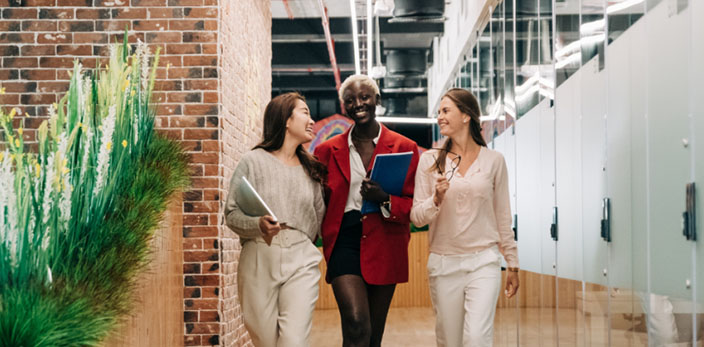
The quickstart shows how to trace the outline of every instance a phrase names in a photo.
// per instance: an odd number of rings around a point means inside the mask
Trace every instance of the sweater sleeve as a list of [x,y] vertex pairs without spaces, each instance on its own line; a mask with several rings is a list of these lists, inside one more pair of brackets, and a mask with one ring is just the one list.
[[238,165],[231,179],[230,186],[226,203],[225,210],[226,223],[229,228],[243,239],[253,239],[262,235],[259,226],[259,217],[249,216],[243,213],[237,204],[236,197],[237,188],[242,180],[241,177],[243,176],[250,180],[252,175],[250,168],[251,162],[246,154]]
[[433,200],[434,190],[434,178],[428,170],[432,163],[432,157],[428,155],[422,155],[420,161],[415,178],[415,189],[412,208],[410,215],[410,219],[416,226],[421,227],[426,225],[434,221],[439,211],[439,207],[435,205]]
[[497,171],[494,177],[494,199],[493,204],[499,235],[499,248],[505,259],[509,267],[519,267],[517,250],[517,246],[511,224],[512,220],[510,202],[510,196],[508,184],[508,176],[506,164],[503,156],[499,154],[498,160],[500,161]]

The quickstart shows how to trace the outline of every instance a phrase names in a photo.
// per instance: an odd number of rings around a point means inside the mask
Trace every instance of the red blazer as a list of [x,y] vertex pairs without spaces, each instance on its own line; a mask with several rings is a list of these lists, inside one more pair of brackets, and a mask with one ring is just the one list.
[[[381,125],[383,129],[379,138],[367,171],[369,175],[374,158],[377,154],[413,151],[413,154],[401,196],[391,196],[391,209],[389,218],[384,218],[381,213],[371,213],[362,217],[363,231],[360,249],[361,272],[364,279],[368,284],[381,285],[408,282],[408,245],[410,237],[410,211],[412,206],[415,176],[419,158],[418,148],[415,142]],[[325,260],[329,261],[338,235],[350,187],[350,170],[348,137],[350,130],[315,147],[315,155],[328,169],[328,180],[326,190],[327,211],[322,224],[322,235]],[[328,283],[332,279],[325,277]]]

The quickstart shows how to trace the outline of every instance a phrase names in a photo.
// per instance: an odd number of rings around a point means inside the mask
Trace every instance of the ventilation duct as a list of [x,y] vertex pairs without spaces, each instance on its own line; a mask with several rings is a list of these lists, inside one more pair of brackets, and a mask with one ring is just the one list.
[[443,17],[445,6],[445,0],[395,0],[395,5],[393,13],[394,17]]
[[405,76],[424,75],[426,70],[426,50],[400,49],[388,50],[386,61],[387,74],[391,75],[401,75]]

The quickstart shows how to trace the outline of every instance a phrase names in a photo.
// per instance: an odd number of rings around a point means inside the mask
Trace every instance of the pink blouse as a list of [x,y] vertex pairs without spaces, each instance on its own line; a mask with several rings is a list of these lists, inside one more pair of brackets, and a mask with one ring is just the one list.
[[[435,206],[433,199],[436,180],[440,175],[437,170],[429,171],[433,165],[439,150],[430,150],[423,153],[420,159],[415,180],[415,188],[413,205],[410,216],[412,222],[418,226],[429,225],[430,252],[443,255],[454,255],[472,253],[484,250],[494,245],[498,246],[509,267],[518,267],[517,245],[515,241],[511,223],[512,219],[509,196],[507,168],[502,154],[482,146],[476,159],[462,177],[457,169],[450,181],[450,186],[440,206]],[[451,159],[446,159],[445,171],[449,171],[451,167]]]

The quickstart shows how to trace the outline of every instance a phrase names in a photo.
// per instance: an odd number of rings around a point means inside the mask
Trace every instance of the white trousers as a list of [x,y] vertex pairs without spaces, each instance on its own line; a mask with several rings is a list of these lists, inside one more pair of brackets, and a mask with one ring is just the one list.
[[321,253],[306,236],[303,240],[294,234],[295,230],[285,230],[275,237],[270,247],[261,239],[248,241],[243,245],[238,266],[238,288],[244,323],[256,347],[275,347],[308,346],[312,323],[312,315],[318,296],[320,273],[318,266],[322,258]]
[[493,340],[493,325],[496,306],[501,284],[501,275],[500,266],[502,257],[497,247],[492,247],[474,254],[452,255],[442,255],[430,253],[428,261],[428,268],[431,297],[436,316],[436,331],[437,347],[455,347],[464,346],[481,347],[492,346]]

